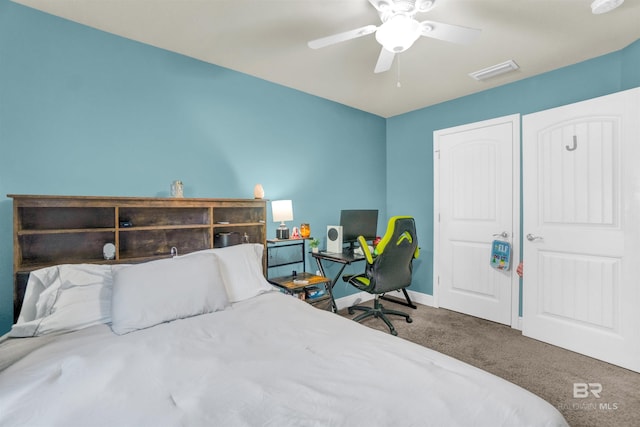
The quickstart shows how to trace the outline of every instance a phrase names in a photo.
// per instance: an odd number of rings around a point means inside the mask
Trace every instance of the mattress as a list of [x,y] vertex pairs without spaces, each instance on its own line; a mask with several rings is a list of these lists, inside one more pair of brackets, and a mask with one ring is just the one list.
[[6,339],[0,347],[0,426],[350,426],[566,426],[566,421],[553,406],[529,392],[496,376],[437,352],[383,332],[371,329],[335,314],[319,310],[299,300],[277,292],[269,292],[231,304],[227,309],[163,323],[122,335],[115,335],[108,324],[95,325],[76,331],[39,337]]

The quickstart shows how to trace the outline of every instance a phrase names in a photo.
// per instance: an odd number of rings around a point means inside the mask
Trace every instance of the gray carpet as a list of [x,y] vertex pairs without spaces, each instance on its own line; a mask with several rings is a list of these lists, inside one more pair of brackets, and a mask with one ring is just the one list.
[[[413,319],[413,323],[406,323],[403,318],[394,316],[392,321],[400,337],[448,355],[494,374],[518,385],[543,398],[559,410],[573,427],[591,426],[606,427],[640,426],[640,374],[523,336],[520,331],[509,327],[451,311],[421,305],[415,310],[390,302],[383,302],[386,307],[409,312]],[[603,386],[598,399],[590,393],[586,398],[574,398],[574,383],[598,383]],[[386,325],[380,319],[368,318],[363,324],[372,328],[388,332]],[[587,394],[586,385],[577,387],[577,396]],[[344,309],[339,313],[349,318],[355,317],[357,313],[352,316]],[[593,386],[596,392],[598,386]]]

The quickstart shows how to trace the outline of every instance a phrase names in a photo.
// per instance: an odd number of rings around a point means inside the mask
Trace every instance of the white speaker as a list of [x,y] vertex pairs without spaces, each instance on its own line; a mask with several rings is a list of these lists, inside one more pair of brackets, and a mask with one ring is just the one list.
[[327,252],[334,253],[342,253],[343,249],[343,226],[327,226]]

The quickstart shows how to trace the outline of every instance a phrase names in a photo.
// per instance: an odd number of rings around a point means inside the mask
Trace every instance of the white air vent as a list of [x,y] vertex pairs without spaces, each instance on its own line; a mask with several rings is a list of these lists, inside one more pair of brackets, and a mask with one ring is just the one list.
[[484,69],[469,73],[469,76],[477,80],[481,81],[509,72],[519,69],[519,66],[512,60],[508,60],[508,61],[488,67]]

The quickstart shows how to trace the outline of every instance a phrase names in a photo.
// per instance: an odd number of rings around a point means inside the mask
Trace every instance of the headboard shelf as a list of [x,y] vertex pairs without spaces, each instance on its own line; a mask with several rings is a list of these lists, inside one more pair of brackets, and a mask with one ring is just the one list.
[[26,230],[21,230],[17,232],[17,236],[39,235],[56,234],[85,233],[93,233],[114,232],[117,230],[111,226],[106,228],[80,228],[58,229]]
[[[25,273],[48,266],[69,263],[136,263],[170,256],[173,247],[181,255],[199,250],[213,248],[216,233],[232,231],[240,234],[251,243],[266,245],[266,201],[262,199],[168,198],[78,196],[26,195],[9,195],[13,200],[14,234],[14,320],[18,316],[22,298]],[[115,246],[114,260],[106,260],[102,250],[108,242]]]
[[165,230],[188,229],[207,229],[211,227],[209,224],[185,224],[181,225],[177,224],[175,225],[168,225],[146,226],[139,226],[123,227],[119,227],[118,231],[123,233],[130,232],[142,231],[147,230]]
[[[17,274],[27,274],[32,271],[51,266],[52,265],[69,264],[79,263],[73,259],[69,258],[69,259],[60,258],[55,264],[46,261],[40,262],[31,262],[27,261],[22,265],[22,269]],[[105,260],[101,258],[97,258],[93,260],[88,259],[81,262],[88,264],[116,264],[121,262],[114,260]]]
[[86,229],[107,228],[115,228],[115,213],[114,209],[109,207],[89,206],[83,207],[75,206],[71,207],[57,206],[20,206],[18,218],[20,222],[20,229],[32,231],[57,230],[66,230],[82,228]]
[[233,223],[225,224],[214,224],[214,228],[218,229],[227,228],[248,227],[252,226],[256,226],[261,227],[265,225],[264,223],[252,222],[246,222],[248,223],[243,223],[231,224]]

